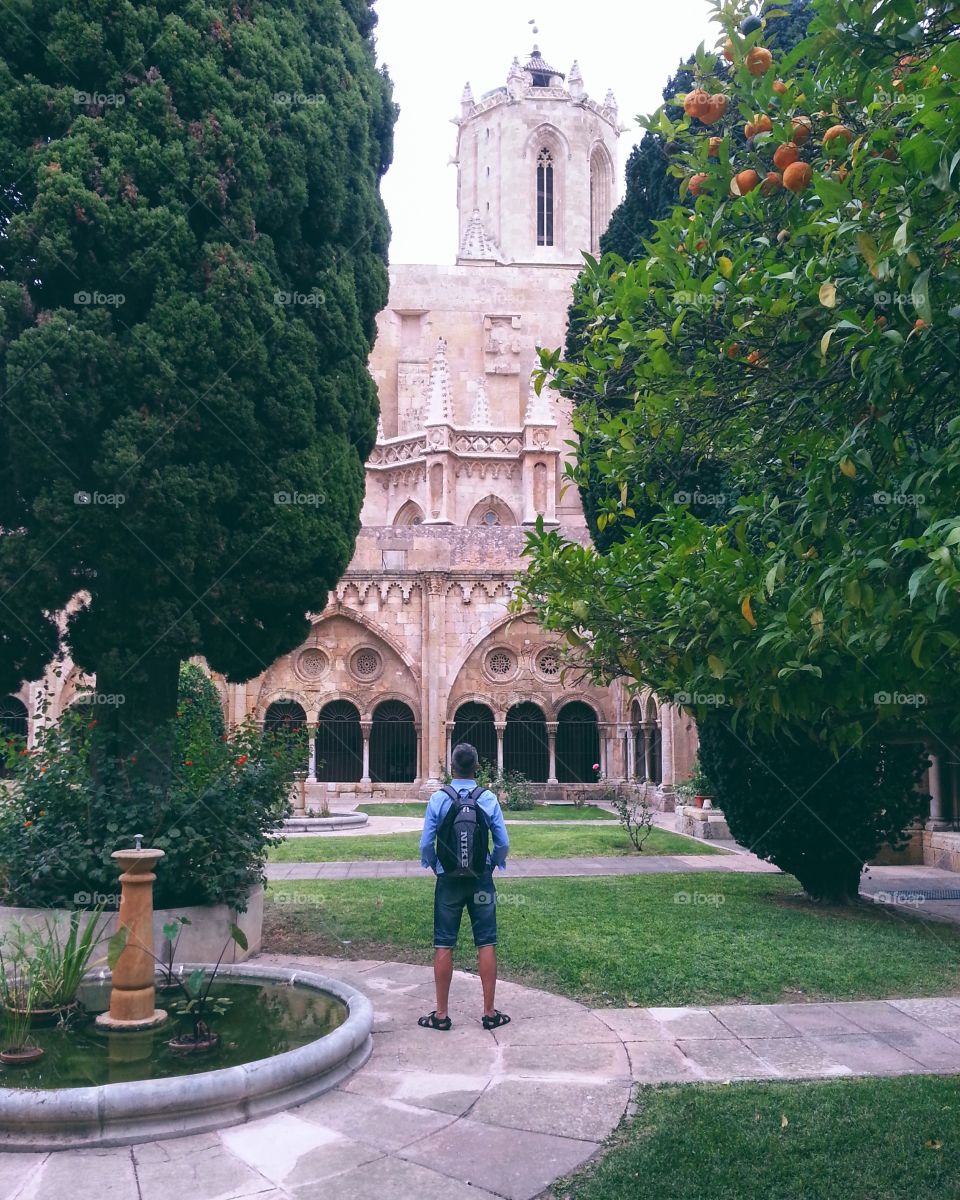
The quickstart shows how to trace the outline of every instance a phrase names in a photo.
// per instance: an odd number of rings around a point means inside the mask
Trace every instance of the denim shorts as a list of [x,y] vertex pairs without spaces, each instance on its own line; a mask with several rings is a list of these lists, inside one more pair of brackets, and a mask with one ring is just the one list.
[[439,948],[453,948],[457,943],[463,910],[466,906],[470,918],[475,947],[495,946],[497,940],[496,921],[496,892],[491,869],[478,879],[464,878],[447,878],[442,874],[437,877],[434,904],[434,947]]

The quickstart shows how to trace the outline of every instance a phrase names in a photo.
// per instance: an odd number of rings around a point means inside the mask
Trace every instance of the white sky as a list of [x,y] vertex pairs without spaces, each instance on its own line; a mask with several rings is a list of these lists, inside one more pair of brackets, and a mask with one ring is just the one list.
[[[392,263],[453,263],[457,249],[456,174],[449,162],[455,151],[456,128],[449,121],[459,113],[463,85],[470,80],[475,97],[504,84],[514,55],[525,61],[536,40],[548,62],[567,75],[574,59],[579,59],[588,95],[601,102],[612,86],[619,105],[621,124],[630,126],[620,141],[621,176],[631,148],[642,135],[635,122],[636,114],[653,112],[661,102],[661,90],[674,69],[705,39],[713,44],[720,28],[710,23],[706,0],[636,0],[628,5],[612,0],[594,5],[584,0],[378,0],[378,60],[389,68],[400,109],[394,163],[384,181],[383,192],[393,226]],[[535,18],[539,32],[535,36],[528,21]]]

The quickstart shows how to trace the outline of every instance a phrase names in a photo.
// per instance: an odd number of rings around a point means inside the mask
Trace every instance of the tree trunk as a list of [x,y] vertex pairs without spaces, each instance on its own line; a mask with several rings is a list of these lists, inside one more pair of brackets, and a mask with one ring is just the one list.
[[111,656],[97,667],[96,703],[90,706],[97,733],[93,740],[92,767],[97,774],[108,759],[120,763],[126,775],[136,781],[159,785],[165,792],[174,764],[175,738],[174,724],[178,706],[179,659],[155,651],[141,656],[129,654]]

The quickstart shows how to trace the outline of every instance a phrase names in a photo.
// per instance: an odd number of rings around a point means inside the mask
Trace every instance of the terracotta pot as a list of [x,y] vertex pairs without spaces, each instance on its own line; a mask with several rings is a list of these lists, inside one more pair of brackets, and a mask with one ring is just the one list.
[[219,1048],[221,1041],[220,1034],[212,1034],[208,1037],[198,1040],[188,1037],[180,1037],[169,1040],[166,1045],[174,1052],[179,1054],[200,1053],[207,1053]]
[[43,1057],[44,1051],[41,1047],[23,1047],[19,1048],[8,1048],[0,1051],[0,1062],[8,1066],[18,1066],[31,1064]]
[[704,802],[708,798],[703,795],[697,794],[694,798],[694,803],[697,808],[701,810],[704,806]]
[[[32,1008],[29,1013],[31,1026],[35,1028],[50,1027],[55,1025],[75,1014],[80,1010],[80,1000],[75,1000],[69,1004],[52,1008]],[[24,1009],[8,1009],[19,1016],[27,1015]]]

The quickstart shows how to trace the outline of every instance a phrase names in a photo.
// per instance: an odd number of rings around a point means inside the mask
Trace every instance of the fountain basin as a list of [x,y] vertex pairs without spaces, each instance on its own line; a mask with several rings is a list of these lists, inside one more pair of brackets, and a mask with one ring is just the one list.
[[[304,971],[246,964],[221,967],[217,981],[289,985],[341,1003],[346,1014],[341,1024],[319,1039],[274,1055],[219,1069],[208,1059],[210,1069],[199,1069],[195,1057],[188,1074],[78,1087],[50,1088],[0,1087],[0,1151],[50,1151],[76,1147],[109,1147],[203,1132],[239,1124],[300,1104],[337,1085],[366,1062],[372,1048],[373,1007],[368,999],[356,989],[327,977]],[[121,1056],[139,1035],[113,1034],[111,1044]],[[170,1022],[170,1038],[178,1031],[176,1023]]]

